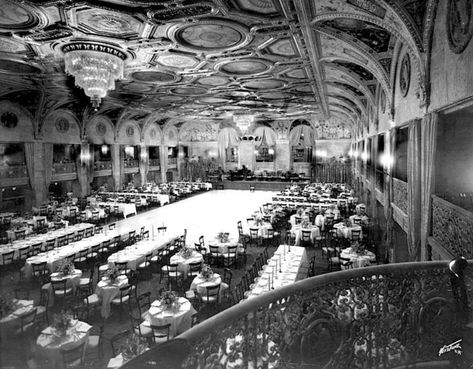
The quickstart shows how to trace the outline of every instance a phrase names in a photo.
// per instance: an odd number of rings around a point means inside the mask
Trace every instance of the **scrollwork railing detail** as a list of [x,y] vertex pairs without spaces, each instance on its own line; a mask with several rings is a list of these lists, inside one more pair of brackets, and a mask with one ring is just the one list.
[[406,214],[407,214],[408,208],[408,190],[407,183],[398,179],[394,178],[393,178],[392,182],[393,188],[393,203],[402,211]]
[[473,214],[436,196],[433,196],[432,207],[432,236],[440,245],[453,255],[459,256],[461,255],[467,258],[473,258]]

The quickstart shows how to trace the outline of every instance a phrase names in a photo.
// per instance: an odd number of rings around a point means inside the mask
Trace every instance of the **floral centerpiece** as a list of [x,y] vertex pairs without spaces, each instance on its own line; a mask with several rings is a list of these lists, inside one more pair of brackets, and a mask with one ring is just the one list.
[[201,271],[201,275],[205,280],[209,280],[214,277],[213,276],[214,273],[210,266],[206,264],[203,264]]
[[9,294],[3,294],[1,295],[0,296],[0,318],[7,316],[14,311],[16,306],[15,305],[12,298]]
[[54,314],[53,318],[53,322],[51,326],[55,331],[56,335],[61,336],[62,336],[66,335],[68,328],[72,327],[73,318],[71,313],[63,311],[60,311],[62,312],[58,314]]
[[191,257],[193,252],[193,250],[185,246],[184,246],[180,249],[179,253],[182,257],[186,259]]
[[263,225],[264,222],[262,217],[260,216],[262,215],[256,215],[255,217],[255,221],[254,221],[256,226],[260,226]]
[[114,283],[120,274],[120,272],[118,268],[114,265],[112,266],[110,266],[106,273],[106,277],[110,280],[111,283]]
[[303,215],[303,209],[302,208],[298,208],[296,213],[299,217]]
[[219,232],[216,237],[220,242],[221,243],[225,243],[229,242],[229,233],[227,232]]
[[165,309],[169,309],[176,305],[178,302],[178,298],[177,294],[173,291],[169,290],[170,291],[163,291],[161,295],[160,303]]
[[75,270],[74,264],[66,259],[59,264],[56,270],[56,271],[65,276],[68,275],[73,274]]
[[364,254],[365,250],[365,246],[362,244],[360,244],[358,240],[356,240],[351,243],[351,247],[352,251],[358,254]]
[[301,223],[301,228],[306,229],[304,228],[309,228],[310,226],[310,222],[306,219],[304,220],[302,220]]
[[122,355],[125,362],[126,362],[137,356],[138,356],[145,352],[148,348],[148,346],[145,338],[143,338],[135,334],[129,335],[124,344],[120,349]]

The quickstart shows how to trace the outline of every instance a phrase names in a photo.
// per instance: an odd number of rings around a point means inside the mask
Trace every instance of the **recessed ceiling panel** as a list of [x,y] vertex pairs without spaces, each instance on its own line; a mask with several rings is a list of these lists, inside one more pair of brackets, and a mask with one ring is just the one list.
[[181,68],[189,68],[193,67],[198,64],[198,60],[194,57],[190,55],[183,54],[177,53],[169,53],[167,54],[162,54],[156,57],[157,62],[163,65],[168,67]]
[[258,79],[250,81],[244,83],[243,86],[246,88],[256,90],[266,90],[282,88],[284,86],[284,82],[280,80],[274,79]]
[[171,90],[172,94],[182,95],[193,96],[205,94],[208,92],[205,88],[193,87],[179,87]]
[[30,7],[26,4],[22,4],[16,1],[8,0],[0,0],[0,29],[7,30],[26,30],[32,28],[36,26],[40,23],[40,18],[38,14]]
[[227,85],[225,84],[229,83],[229,79],[225,77],[215,76],[211,76],[207,77],[203,77],[198,80],[199,83],[203,85],[216,86]]
[[177,76],[174,74],[165,72],[155,71],[139,71],[138,72],[134,72],[131,76],[134,80],[139,82],[158,83],[169,83],[173,82],[177,80]]
[[272,68],[272,63],[268,61],[261,59],[242,59],[240,60],[227,62],[223,63],[218,66],[221,72],[231,75],[238,76],[242,76],[255,75],[264,73],[268,71]]

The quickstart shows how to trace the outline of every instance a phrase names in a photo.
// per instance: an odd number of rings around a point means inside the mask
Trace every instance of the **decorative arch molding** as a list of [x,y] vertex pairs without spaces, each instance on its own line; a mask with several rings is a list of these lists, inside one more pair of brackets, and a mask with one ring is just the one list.
[[437,11],[439,0],[428,0],[426,10],[426,14],[424,20],[424,28],[423,39],[425,54],[426,65],[425,68],[426,73],[425,80],[425,101],[427,108],[430,104],[430,96],[431,92],[430,89],[431,77],[432,43],[435,26],[435,20],[437,15]]
[[42,126],[42,134],[44,142],[63,144],[79,144],[81,141],[81,133],[82,129],[81,124],[77,117],[70,111],[62,109],[58,109],[49,113],[44,119]]
[[[340,87],[336,85],[330,83],[326,83],[331,87],[337,90],[335,91],[353,101],[360,110],[361,110],[362,114],[367,114],[367,110],[366,109],[363,105],[359,97],[353,93],[354,92],[344,90]],[[330,96],[330,92],[329,91],[328,96]]]
[[357,118],[361,118],[362,114],[360,114],[357,112],[355,110],[352,106],[348,105],[345,101],[337,97],[338,96],[327,95],[329,107],[332,107],[334,103],[344,107],[345,108],[354,116]]
[[145,132],[147,132],[149,126],[154,124],[159,127],[159,131],[161,136],[161,141],[159,142],[161,145],[162,137],[162,130],[158,123],[157,122],[167,118],[161,113],[154,112],[150,114],[143,120],[142,135],[142,141],[145,139],[144,134],[145,136]]
[[348,118],[349,122],[350,120],[355,127],[357,120],[358,119],[354,119],[353,115],[349,114],[351,113],[349,112],[343,108],[341,108],[337,106],[330,106],[330,109],[332,113],[336,113],[341,114],[347,118]]
[[159,126],[156,122],[152,122],[143,126],[141,133],[141,142],[148,146],[158,146],[162,144],[163,136],[163,134],[160,127]]
[[138,122],[134,120],[126,120],[128,121],[123,121],[119,128],[117,127],[116,135],[116,139],[117,143],[121,144],[130,145],[139,145],[141,141],[141,129]]
[[[374,55],[377,54],[372,49],[365,45],[361,43],[353,37],[349,35],[341,33],[338,33],[331,29],[317,27],[318,31],[326,35],[337,39],[348,46],[350,46],[358,51],[373,64],[375,68],[371,68],[369,64],[367,65],[363,65],[366,69],[373,73],[374,76],[380,80],[384,80],[389,87],[389,77],[385,70]],[[358,61],[355,63],[360,65],[360,61],[355,58],[349,58]],[[346,57],[346,54],[340,54]]]
[[34,133],[36,131],[33,117],[29,111],[17,104],[7,100],[0,101],[0,141],[9,142],[20,142],[33,141],[35,138]]
[[[349,62],[360,66],[371,72],[386,91],[391,91],[391,86],[388,79],[386,79],[387,75],[383,72],[382,79],[380,77],[377,70],[372,68],[368,65],[364,65],[358,60],[354,58],[347,57],[346,55],[342,55],[338,56],[331,56],[329,61],[340,61]],[[352,76],[351,72],[344,67],[336,66],[335,68],[342,70],[346,73]],[[328,61],[326,57],[321,61]],[[372,97],[374,102],[374,97],[370,94]]]
[[104,144],[114,144],[116,141],[116,131],[114,126],[111,120],[107,116],[103,115],[96,115],[89,120],[85,125],[84,130],[84,137],[91,143],[99,145]]
[[176,122],[168,122],[165,126],[163,130],[162,141],[163,145],[174,147],[178,145],[179,141],[179,133],[177,127],[173,124]]
[[[385,29],[395,36],[399,40],[404,40],[411,56],[417,71],[417,75],[419,82],[419,86],[424,85],[425,75],[425,65],[422,63],[423,59],[421,52],[423,51],[423,46],[419,36],[419,47],[414,37],[407,37],[397,29],[387,22],[383,21],[376,17],[365,14],[342,12],[332,12],[319,15],[313,18],[311,22],[316,28],[318,23],[326,20],[330,20],[338,18],[348,18],[373,23]],[[401,16],[401,22],[408,28],[405,22]],[[394,1],[389,0],[390,5],[386,4],[389,8]]]

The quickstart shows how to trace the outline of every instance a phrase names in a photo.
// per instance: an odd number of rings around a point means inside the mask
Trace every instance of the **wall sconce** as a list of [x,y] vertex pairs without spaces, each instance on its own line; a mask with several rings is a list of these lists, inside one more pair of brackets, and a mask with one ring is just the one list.
[[101,147],[101,152],[104,156],[105,155],[109,152],[109,149],[108,145],[104,144]]
[[327,152],[324,150],[316,150],[315,153],[316,156],[323,158],[327,157]]
[[353,156],[355,159],[359,157],[359,155],[358,151],[354,151],[356,152],[353,152]]
[[132,146],[126,146],[124,149],[124,151],[127,156],[134,157],[134,147]]
[[361,159],[366,162],[368,160],[368,156],[367,152],[363,152],[361,155]]
[[396,124],[394,120],[390,119],[389,122],[389,124],[391,128],[394,128]]
[[381,155],[379,159],[380,160],[380,164],[386,169],[389,170],[393,164],[393,157],[389,154],[385,153]]
[[350,157],[353,157],[354,155],[353,151],[352,150],[351,148],[348,153],[349,158]]
[[173,149],[174,148],[170,147],[168,149],[168,156],[172,155],[173,153]]
[[258,151],[256,148],[254,151],[255,156],[256,155],[258,155]]
[[270,155],[274,155],[274,149],[273,148],[269,148],[268,150],[268,154]]

